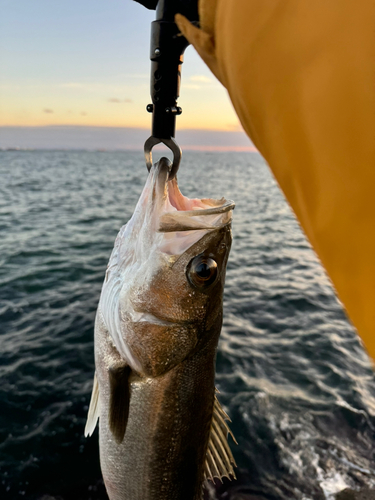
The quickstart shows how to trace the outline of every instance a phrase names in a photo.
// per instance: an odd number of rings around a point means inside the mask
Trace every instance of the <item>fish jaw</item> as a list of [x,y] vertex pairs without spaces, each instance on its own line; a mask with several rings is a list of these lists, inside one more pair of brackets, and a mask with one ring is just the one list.
[[[234,204],[225,200],[195,199],[191,200],[180,193],[176,178],[168,182],[168,164],[162,159],[151,171],[132,218],[119,232],[108,266],[99,305],[105,323],[115,346],[123,359],[137,373],[155,377],[167,371],[184,359],[199,343],[202,322],[209,324],[215,316],[215,310],[221,307],[226,265],[231,242],[230,221]],[[204,290],[198,290],[191,286],[186,275],[188,264],[197,254],[218,260],[218,276],[214,285]]]

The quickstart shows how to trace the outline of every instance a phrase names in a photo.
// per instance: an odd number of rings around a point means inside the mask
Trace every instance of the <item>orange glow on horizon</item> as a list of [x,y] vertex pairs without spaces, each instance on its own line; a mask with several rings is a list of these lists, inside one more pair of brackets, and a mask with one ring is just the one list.
[[[10,120],[8,121],[0,119],[0,127],[16,127],[28,128],[39,127],[84,127],[107,128],[122,128],[126,129],[129,128],[150,131],[151,127],[151,119],[148,124],[128,124],[113,122],[113,123],[104,121],[100,122],[85,122],[79,121],[75,122],[69,121],[49,122],[42,120],[32,120],[25,122],[19,122]],[[222,127],[218,126],[202,126],[201,122],[198,126],[190,125],[186,125],[183,127],[178,127],[178,122],[176,128],[177,133],[180,131],[187,131],[189,130],[200,131],[235,132],[242,131],[241,125],[223,125]]]
[[188,145],[184,145],[183,148],[185,150],[206,151],[208,152],[212,151],[213,152],[254,152],[258,153],[258,150],[253,146],[209,146],[201,145],[203,146]]

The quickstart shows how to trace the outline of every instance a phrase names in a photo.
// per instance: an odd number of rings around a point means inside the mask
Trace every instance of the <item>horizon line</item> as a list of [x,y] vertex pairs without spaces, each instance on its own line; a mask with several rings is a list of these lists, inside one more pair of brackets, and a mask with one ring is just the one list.
[[[70,147],[66,148],[52,147],[51,148],[45,147],[28,148],[16,147],[0,147],[0,152],[22,152],[45,151],[55,151],[100,152],[104,153],[107,152],[122,152],[126,151],[143,152],[143,149],[135,146],[128,146],[130,147],[116,148],[86,148]],[[185,146],[184,144],[183,150],[205,152],[241,152],[260,153],[254,146],[215,146],[209,145],[205,146],[199,145],[198,146],[192,145]]]
[[[8,125],[0,124],[0,128],[40,128],[57,127],[61,128],[65,127],[88,128],[104,128],[109,129],[114,128],[125,129],[146,130],[150,130],[151,127],[145,127],[122,125],[96,125],[74,124],[65,124],[31,125],[26,124],[24,125]],[[183,127],[178,129],[178,131],[203,131],[222,132],[241,133],[245,133],[242,128],[236,129],[214,128],[205,128]]]

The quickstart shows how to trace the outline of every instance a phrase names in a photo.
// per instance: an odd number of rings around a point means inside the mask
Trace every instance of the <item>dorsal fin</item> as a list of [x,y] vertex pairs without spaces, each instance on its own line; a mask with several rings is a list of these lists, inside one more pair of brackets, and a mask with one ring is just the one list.
[[97,378],[95,372],[94,377],[93,386],[90,403],[89,407],[87,420],[84,432],[85,437],[91,436],[95,429],[99,416],[100,411],[99,400],[99,388]]
[[130,397],[129,378],[131,371],[130,366],[125,365],[111,367],[109,370],[110,393],[109,416],[109,426],[111,431],[114,436],[117,443],[121,443],[124,437],[128,419],[129,411]]
[[214,401],[214,406],[209,439],[206,455],[204,478],[213,481],[215,476],[221,480],[224,476],[231,480],[231,475],[235,480],[236,478],[233,467],[237,465],[236,464],[227,441],[228,434],[230,434],[235,443],[238,444],[234,437],[225,420],[230,420],[229,416],[224,412],[215,394]]

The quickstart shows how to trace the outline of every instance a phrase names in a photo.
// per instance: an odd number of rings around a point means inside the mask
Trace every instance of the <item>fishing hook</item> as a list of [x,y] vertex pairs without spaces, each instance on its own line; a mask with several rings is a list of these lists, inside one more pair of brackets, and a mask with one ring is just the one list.
[[171,150],[173,154],[173,158],[172,167],[169,176],[169,180],[173,179],[176,175],[180,164],[182,153],[181,149],[173,137],[166,139],[162,139],[152,136],[150,136],[146,141],[144,145],[144,153],[147,167],[150,172],[152,165],[152,148],[156,145],[162,143],[166,146]]

